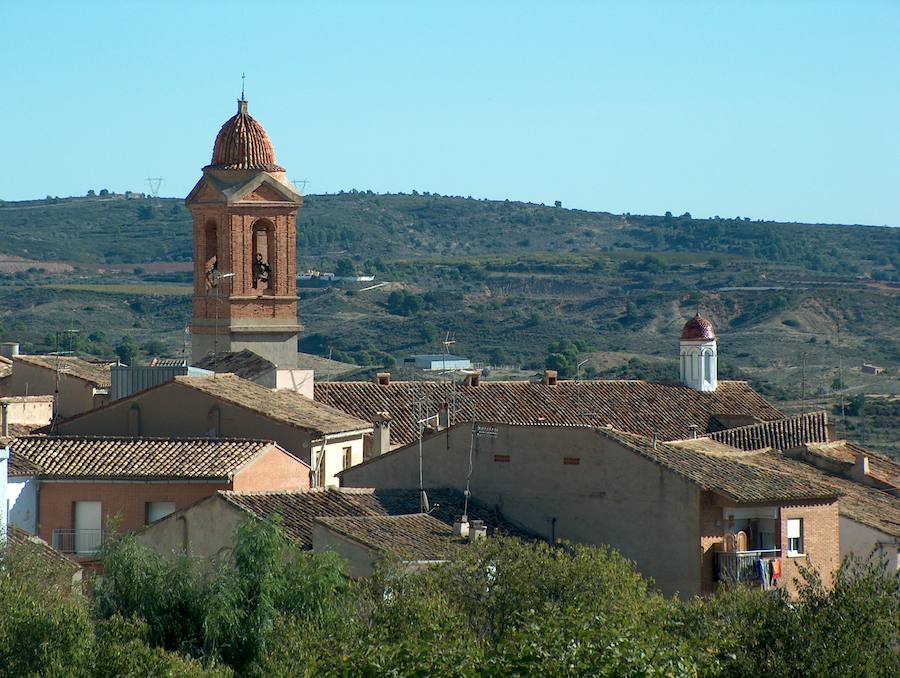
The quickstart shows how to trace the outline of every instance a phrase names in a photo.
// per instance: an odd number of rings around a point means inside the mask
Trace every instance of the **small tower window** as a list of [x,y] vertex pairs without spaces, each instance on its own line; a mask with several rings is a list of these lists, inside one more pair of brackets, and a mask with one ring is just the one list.
[[273,266],[274,256],[274,225],[266,220],[260,220],[253,225],[252,237],[251,277],[253,289],[258,292],[262,292],[274,289],[274,270]]
[[706,382],[712,382],[712,355],[711,351],[706,350],[703,355],[704,365],[703,377]]

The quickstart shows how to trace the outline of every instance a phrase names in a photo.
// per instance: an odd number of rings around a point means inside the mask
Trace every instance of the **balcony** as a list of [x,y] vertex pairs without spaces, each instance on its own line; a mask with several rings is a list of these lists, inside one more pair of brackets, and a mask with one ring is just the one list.
[[716,552],[716,578],[718,582],[737,583],[750,583],[759,584],[761,581],[757,567],[759,559],[767,559],[780,558],[781,554],[780,549],[765,549],[763,550],[734,551]]
[[99,529],[54,529],[52,537],[52,547],[62,553],[86,556],[94,555],[99,549],[104,540],[107,531]]

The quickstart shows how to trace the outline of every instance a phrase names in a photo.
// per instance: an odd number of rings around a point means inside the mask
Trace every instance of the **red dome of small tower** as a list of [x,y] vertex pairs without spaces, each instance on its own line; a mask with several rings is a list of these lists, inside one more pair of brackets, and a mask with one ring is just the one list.
[[234,170],[251,170],[275,172],[283,172],[285,169],[276,164],[273,146],[265,130],[260,123],[247,113],[247,100],[240,99],[238,113],[224,124],[216,137],[211,163],[207,168]]
[[716,339],[713,328],[710,322],[704,318],[702,318],[698,312],[695,316],[688,321],[684,326],[681,335],[681,340],[686,341],[709,341]]

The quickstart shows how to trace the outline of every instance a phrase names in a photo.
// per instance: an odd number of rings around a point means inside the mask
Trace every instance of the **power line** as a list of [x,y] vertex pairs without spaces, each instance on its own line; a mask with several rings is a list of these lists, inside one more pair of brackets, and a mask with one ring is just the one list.
[[165,178],[159,177],[149,177],[145,179],[149,186],[151,194],[153,198],[157,198],[159,193],[160,187]]

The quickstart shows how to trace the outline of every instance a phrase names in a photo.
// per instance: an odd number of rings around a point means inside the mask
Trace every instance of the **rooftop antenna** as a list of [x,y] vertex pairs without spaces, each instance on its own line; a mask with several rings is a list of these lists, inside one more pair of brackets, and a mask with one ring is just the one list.
[[149,186],[151,194],[153,198],[157,198],[161,184],[165,179],[161,177],[147,177],[146,180]]

